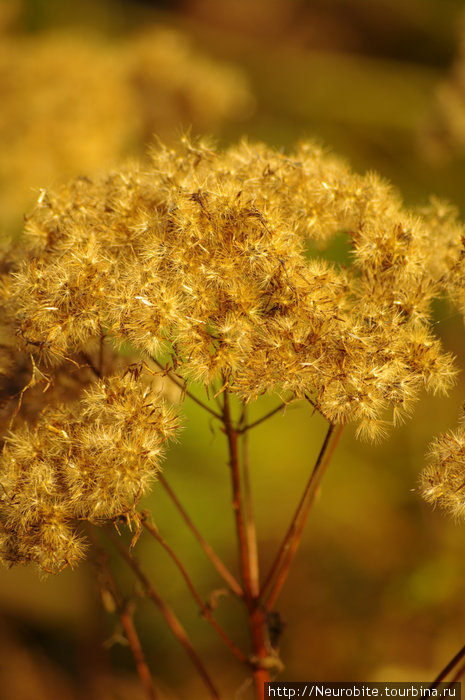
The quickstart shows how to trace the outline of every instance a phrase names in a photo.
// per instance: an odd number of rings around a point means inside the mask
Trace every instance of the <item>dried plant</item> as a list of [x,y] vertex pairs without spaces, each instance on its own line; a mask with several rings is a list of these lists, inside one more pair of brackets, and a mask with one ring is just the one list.
[[[442,508],[455,517],[462,518],[465,512],[465,435],[463,413],[456,431],[451,431],[440,436],[430,445],[429,456],[430,463],[423,473],[422,478],[422,490],[424,498],[429,502]],[[446,269],[441,278],[442,287],[452,302],[459,310],[461,314],[465,315],[465,286],[464,282],[465,252],[465,236],[461,235],[459,246],[453,246]],[[454,215],[453,211],[449,211],[446,216]]]
[[213,61],[194,47],[187,34],[156,25],[121,41],[59,29],[33,35],[7,32],[0,39],[0,141],[2,152],[0,167],[1,192],[0,203],[0,225],[8,230],[21,224],[23,212],[29,208],[34,199],[34,188],[66,180],[72,176],[108,168],[129,152],[143,154],[146,142],[156,134],[170,138],[187,126],[199,131],[215,129],[228,120],[240,118],[253,110],[253,100],[245,77],[239,69]]
[[[450,208],[435,200],[421,211],[407,211],[397,193],[374,174],[360,175],[313,143],[301,143],[289,157],[260,144],[243,143],[220,152],[208,143],[183,141],[178,147],[154,146],[150,168],[133,166],[92,179],[81,177],[54,191],[42,191],[35,209],[27,221],[24,246],[10,254],[1,289],[10,324],[17,329],[18,350],[5,356],[0,372],[7,379],[13,368],[29,357],[30,377],[7,405],[10,424],[1,458],[1,557],[6,564],[33,562],[49,572],[74,564],[85,554],[83,522],[100,526],[123,519],[135,525],[134,544],[142,528],[154,537],[176,562],[204,615],[255,680],[256,697],[263,698],[263,683],[283,667],[266,625],[288,573],[315,493],[344,426],[353,422],[359,438],[377,440],[410,414],[421,391],[447,392],[456,376],[453,361],[433,332],[430,303],[446,287],[452,290],[462,256],[463,228]],[[255,529],[244,446],[249,431],[292,401],[307,401],[327,420],[327,433],[298,508],[268,573],[260,577]],[[241,575],[236,579],[195,527],[159,469],[166,441],[176,435],[182,401],[194,399],[221,425],[227,441]],[[158,479],[232,592],[243,602],[250,624],[251,648],[239,649],[198,594],[186,569],[144,512],[138,511],[138,499]],[[139,563],[117,536],[110,537],[192,659],[213,698],[221,696],[179,621],[156,591]],[[350,264],[346,267],[325,261],[319,251],[338,233],[345,232],[350,249]],[[266,393],[279,396],[277,408],[250,423],[246,405]],[[65,402],[59,390],[66,368],[79,379],[87,371],[80,394]],[[126,614],[124,622],[149,697],[154,697],[134,630]],[[152,385],[159,376],[168,376],[181,392],[175,408]],[[121,599],[95,532],[92,537],[115,600]],[[38,401],[34,390],[52,387],[50,403],[40,412],[27,407]],[[216,402],[200,399],[194,386],[202,386]],[[443,441],[436,453],[448,460],[449,448]],[[454,488],[461,482],[455,473],[450,478]]]
[[434,160],[442,160],[463,155],[465,144],[465,15],[462,13],[458,26],[458,44],[455,58],[446,76],[440,81],[435,90],[430,116],[423,135],[422,144],[426,152]]

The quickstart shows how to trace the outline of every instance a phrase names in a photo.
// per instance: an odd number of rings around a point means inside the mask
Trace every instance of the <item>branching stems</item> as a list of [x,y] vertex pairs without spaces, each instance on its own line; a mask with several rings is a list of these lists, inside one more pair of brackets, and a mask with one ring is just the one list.
[[218,556],[209,543],[205,539],[195,525],[161,472],[158,476],[158,480],[162,485],[168,495],[184,520],[188,528],[192,533],[219,574],[236,596],[243,598],[244,592],[237,580]]
[[171,547],[159,533],[157,528],[153,525],[147,522],[147,514],[143,514],[143,526],[152,536],[165,550],[178,568],[186,583],[189,589],[200,608],[203,616],[207,619],[232,652],[241,663],[248,665],[248,660],[245,654],[237,647],[214,617],[209,607],[205,604],[194,585],[190,576],[179,558]]
[[163,376],[167,376],[177,387],[181,389],[182,393],[187,396],[198,405],[216,418],[221,421],[222,419],[221,414],[216,411],[207,404],[205,403],[186,388],[186,382],[180,381],[173,376],[172,372],[163,367],[160,363],[152,358],[153,361],[159,368],[163,373]]
[[280,404],[258,419],[248,424],[244,424],[243,418],[241,415],[241,419],[239,422],[239,426],[237,430],[237,434],[245,434],[246,432],[259,425],[268,419],[275,415],[280,411],[286,409],[289,404],[289,402],[282,401]]
[[[148,520],[148,514],[143,513],[142,522],[144,527],[165,550],[176,565],[203,614],[239,661],[252,669],[257,700],[262,700],[264,696],[264,683],[270,680],[269,668],[273,651],[269,648],[266,626],[267,615],[272,609],[283,586],[300,542],[309,512],[322,477],[330,461],[342,431],[330,423],[316,462],[290,525],[266,579],[260,589],[258,550],[256,528],[253,511],[248,454],[248,436],[250,429],[259,425],[286,407],[285,401],[252,423],[247,423],[247,410],[244,405],[238,421],[233,420],[229,391],[225,382],[221,416],[191,395],[197,403],[220,419],[227,439],[234,514],[242,585],[236,579],[196,527],[164,477],[159,474],[159,480],[189,529],[197,540],[217,571],[233,592],[245,602],[251,633],[252,653],[249,657],[235,644],[214,617],[211,610],[202,599],[184,565],[171,547]],[[172,631],[186,650],[212,696],[218,698],[218,691],[179,621],[155,589],[132,554],[111,534],[111,539],[144,587],[147,596],[156,604]],[[183,390],[182,385],[168,373],[172,380]]]
[[149,599],[153,602],[160,612],[173,633],[187,653],[209,692],[210,696],[216,700],[220,700],[221,697],[202,661],[187,635],[187,634],[177,617],[153,586],[146,574],[145,574],[137,560],[112,532],[105,531],[107,535],[111,540],[143,586],[145,592]]
[[[96,377],[100,379],[102,378],[102,373],[100,367],[97,367],[89,355],[83,351],[82,350],[81,355],[85,362],[87,367],[91,370]],[[99,366],[101,363],[99,359],[99,361]]]
[[257,699],[262,700],[264,696],[264,683],[270,680],[269,672],[266,666],[266,660],[269,655],[266,643],[265,616],[260,606],[257,594],[258,584],[256,577],[258,573],[258,565],[257,552],[249,538],[254,530],[251,525],[247,524],[248,518],[253,521],[250,501],[248,508],[244,505],[244,496],[240,468],[238,444],[238,433],[233,424],[228,390],[224,390],[223,415],[224,430],[228,441],[233,503],[239,552],[240,567],[251,634],[254,666],[253,675]]
[[108,562],[108,555],[99,544],[95,535],[89,526],[87,530],[90,536],[98,558],[100,570],[99,571],[104,578],[104,585],[108,588],[113,600],[136,665],[136,669],[144,689],[147,700],[157,700],[157,695],[152,678],[134,623],[129,601],[125,601],[120,592],[119,587]]
[[328,450],[335,427],[334,425],[330,424],[316,462],[291,523],[273,564],[263,585],[260,594],[261,601],[266,601],[265,605],[268,612],[272,609],[286,579],[292,562],[300,542],[309,512],[322,477],[329,463],[342,431],[342,425],[337,429],[331,450]]

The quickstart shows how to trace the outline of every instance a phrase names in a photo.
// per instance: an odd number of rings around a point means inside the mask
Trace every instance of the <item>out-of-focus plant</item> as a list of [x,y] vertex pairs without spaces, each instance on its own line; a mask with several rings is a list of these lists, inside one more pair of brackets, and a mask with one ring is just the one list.
[[253,100],[245,77],[239,69],[213,61],[192,46],[188,36],[179,31],[156,26],[124,39],[109,41],[101,37],[58,30],[29,35],[8,31],[7,17],[0,44],[0,145],[2,152],[0,163],[0,225],[7,230],[16,225],[34,200],[33,188],[62,181],[83,172],[90,173],[111,167],[124,155],[138,153],[142,155],[146,142],[154,136],[173,137],[181,128],[192,127],[193,131],[216,130],[225,121],[243,117],[253,109]]
[[459,156],[463,154],[465,147],[465,14],[459,24],[459,29],[457,54],[448,74],[438,85],[435,94],[429,122],[422,140],[422,145],[426,152],[434,159],[441,159]]
[[[162,599],[131,550],[144,530],[163,546],[179,568],[204,617],[254,680],[255,697],[263,698],[264,683],[283,668],[270,627],[277,599],[291,567],[314,496],[344,426],[352,422],[360,439],[377,440],[409,415],[422,389],[447,393],[456,375],[452,357],[443,351],[431,324],[431,302],[443,289],[460,287],[464,232],[453,210],[435,199],[421,211],[407,211],[397,193],[374,174],[356,175],[348,165],[311,143],[301,143],[289,157],[260,144],[241,143],[220,153],[207,143],[183,141],[178,147],[154,147],[151,167],[130,167],[92,178],[81,177],[56,190],[43,190],[27,223],[23,247],[5,253],[1,288],[6,338],[17,337],[17,347],[10,341],[1,356],[0,375],[4,381],[4,414],[9,423],[0,460],[0,554],[5,565],[34,563],[47,572],[57,572],[82,560],[90,540],[97,551],[105,582],[132,649],[148,697],[154,697],[153,683],[132,621],[101,545],[100,532],[108,535],[191,658],[212,697],[221,697],[211,669],[206,667],[176,616]],[[247,438],[253,428],[298,401],[308,403],[327,421],[327,430],[304,492],[270,569],[262,575],[249,481]],[[159,467],[169,440],[179,437],[183,402],[194,400],[224,433],[230,472],[240,574],[233,574],[189,518]],[[225,583],[245,609],[250,627],[250,647],[241,649],[218,622],[211,606],[203,601],[185,567],[152,522],[152,515],[138,508],[139,499],[157,480],[170,496]],[[343,230],[351,247],[351,264],[346,267],[324,261],[317,251]],[[277,407],[250,421],[247,407],[265,393],[277,396]],[[135,533],[129,548],[106,525],[124,521]],[[156,387],[162,376],[178,391],[173,402]],[[69,401],[60,386],[74,374],[76,391]],[[17,386],[17,366],[29,375]]]

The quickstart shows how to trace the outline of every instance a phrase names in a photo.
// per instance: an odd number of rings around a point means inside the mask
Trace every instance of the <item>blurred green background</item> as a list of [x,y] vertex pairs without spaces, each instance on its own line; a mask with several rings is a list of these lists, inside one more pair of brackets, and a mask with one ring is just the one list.
[[[465,123],[465,89],[456,63],[464,18],[461,0],[186,0],[157,2],[69,0],[1,0],[0,9],[0,229],[4,235],[19,235],[23,213],[32,207],[36,190],[77,174],[111,166],[126,157],[143,158],[152,132],[169,141],[190,128],[193,133],[208,132],[223,146],[245,135],[287,150],[300,138],[315,138],[349,159],[356,171],[375,170],[398,186],[408,204],[426,204],[430,192],[453,201],[465,216],[465,145],[460,138],[460,125]],[[431,437],[455,425],[465,394],[462,374],[456,388],[447,400],[423,396],[412,419],[378,446],[355,442],[350,428],[346,431],[321,488],[291,574],[277,606],[286,627],[279,650],[285,666],[282,680],[430,681],[465,642],[465,529],[423,504],[416,488]],[[85,563],[78,570],[40,581],[34,571],[14,570],[0,572],[0,696],[19,700],[143,698],[128,649],[119,643],[117,623],[99,607],[93,567]],[[263,570],[271,562],[320,447],[326,429],[321,419],[306,406],[291,408],[250,432],[250,460]],[[237,563],[224,436],[201,410],[186,400],[182,440],[169,451],[164,473],[200,529],[236,572]],[[249,697],[244,674],[201,618],[178,572],[160,548],[144,536],[135,549],[168,601],[177,612],[227,697]],[[135,616],[162,699],[207,697],[186,656],[155,610],[141,597]],[[156,487],[146,501],[162,534],[180,555],[204,598],[223,586],[162,490]],[[437,332],[464,367],[463,320],[445,304],[436,305]],[[238,606],[229,596],[219,597],[218,615],[238,642],[247,645],[246,623]],[[172,58],[154,57],[137,39],[151,27],[162,32]],[[251,408],[252,419],[275,404],[271,398]],[[126,592],[134,590],[132,580],[122,565],[119,574]],[[211,73],[208,93],[203,92],[206,66]],[[199,72],[189,72],[198,59]]]

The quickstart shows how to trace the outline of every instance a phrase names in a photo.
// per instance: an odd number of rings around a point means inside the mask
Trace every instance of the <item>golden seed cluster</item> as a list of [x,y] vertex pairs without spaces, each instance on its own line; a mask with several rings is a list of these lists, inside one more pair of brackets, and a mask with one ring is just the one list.
[[[173,368],[181,379],[198,383],[215,392],[225,388],[246,403],[268,392],[310,400],[331,423],[355,423],[358,436],[375,440],[410,413],[421,390],[447,391],[456,376],[451,355],[444,353],[430,326],[431,300],[450,287],[461,258],[463,229],[451,208],[435,199],[422,211],[406,211],[397,193],[374,174],[361,175],[314,143],[301,143],[290,156],[247,141],[220,152],[208,143],[184,140],[175,147],[155,146],[150,167],[132,166],[94,178],[81,177],[54,191],[43,190],[26,226],[24,249],[10,252],[0,288],[22,352],[33,367],[33,379],[43,385],[59,383],[68,368],[90,368],[96,376],[79,400],[59,406],[52,400],[33,426],[25,413],[28,391],[12,432],[7,436],[1,460],[3,544],[0,550],[6,562],[33,561],[52,571],[80,559],[83,545],[76,532],[76,521],[102,522],[129,511],[156,474],[163,445],[178,424],[173,414],[142,378],[139,369],[155,361]],[[351,253],[348,266],[324,260],[320,249],[343,231]],[[139,363],[137,372],[114,370],[121,348]]]
[[454,517],[462,519],[465,515],[465,427],[462,420],[457,430],[446,433],[437,438],[430,447],[429,454],[430,463],[423,473],[421,479],[422,494],[425,500],[433,505],[437,505]]
[[[431,249],[441,232],[441,221],[405,211],[397,195],[374,175],[358,176],[345,165],[311,144],[304,144],[289,158],[261,145],[250,146],[245,142],[220,154],[205,145],[184,143],[178,150],[161,147],[153,151],[153,166],[148,169],[130,169],[93,180],[76,179],[56,193],[44,192],[27,226],[30,254],[19,266],[12,288],[12,299],[25,347],[52,365],[85,349],[90,340],[104,333],[117,344],[128,341],[147,358],[169,351],[181,375],[206,385],[226,383],[245,402],[271,391],[291,392],[299,398],[310,394],[322,413],[332,422],[358,422],[360,433],[373,438],[407,414],[421,387],[437,391],[448,390],[455,373],[450,356],[443,353],[429,326],[430,302],[439,291],[442,267],[447,265],[447,254],[432,254]],[[339,231],[347,231],[353,263],[348,270],[308,253],[309,246],[324,242]],[[457,224],[450,246],[456,250],[461,230]]]
[[85,520],[95,524],[130,513],[137,500],[156,477],[166,440],[174,436],[177,426],[176,414],[147,386],[143,387],[141,379],[129,374],[97,381],[93,387],[85,392],[80,402],[45,408],[34,427],[25,426],[7,436],[0,462],[1,483],[0,514],[2,525],[0,535],[2,560],[6,563],[34,562],[47,571],[58,571],[67,565],[72,565],[83,556],[84,544],[76,529],[76,521]]
[[[457,429],[448,431],[435,439],[429,447],[429,463],[422,475],[420,487],[423,496],[426,501],[441,508],[456,518],[465,518],[465,424],[462,416]],[[455,210],[449,206],[437,203],[437,212],[432,220],[434,228],[439,221],[442,234],[436,237],[436,242],[432,250],[442,260],[439,279],[444,292],[465,317],[465,236],[462,226],[457,223]]]

